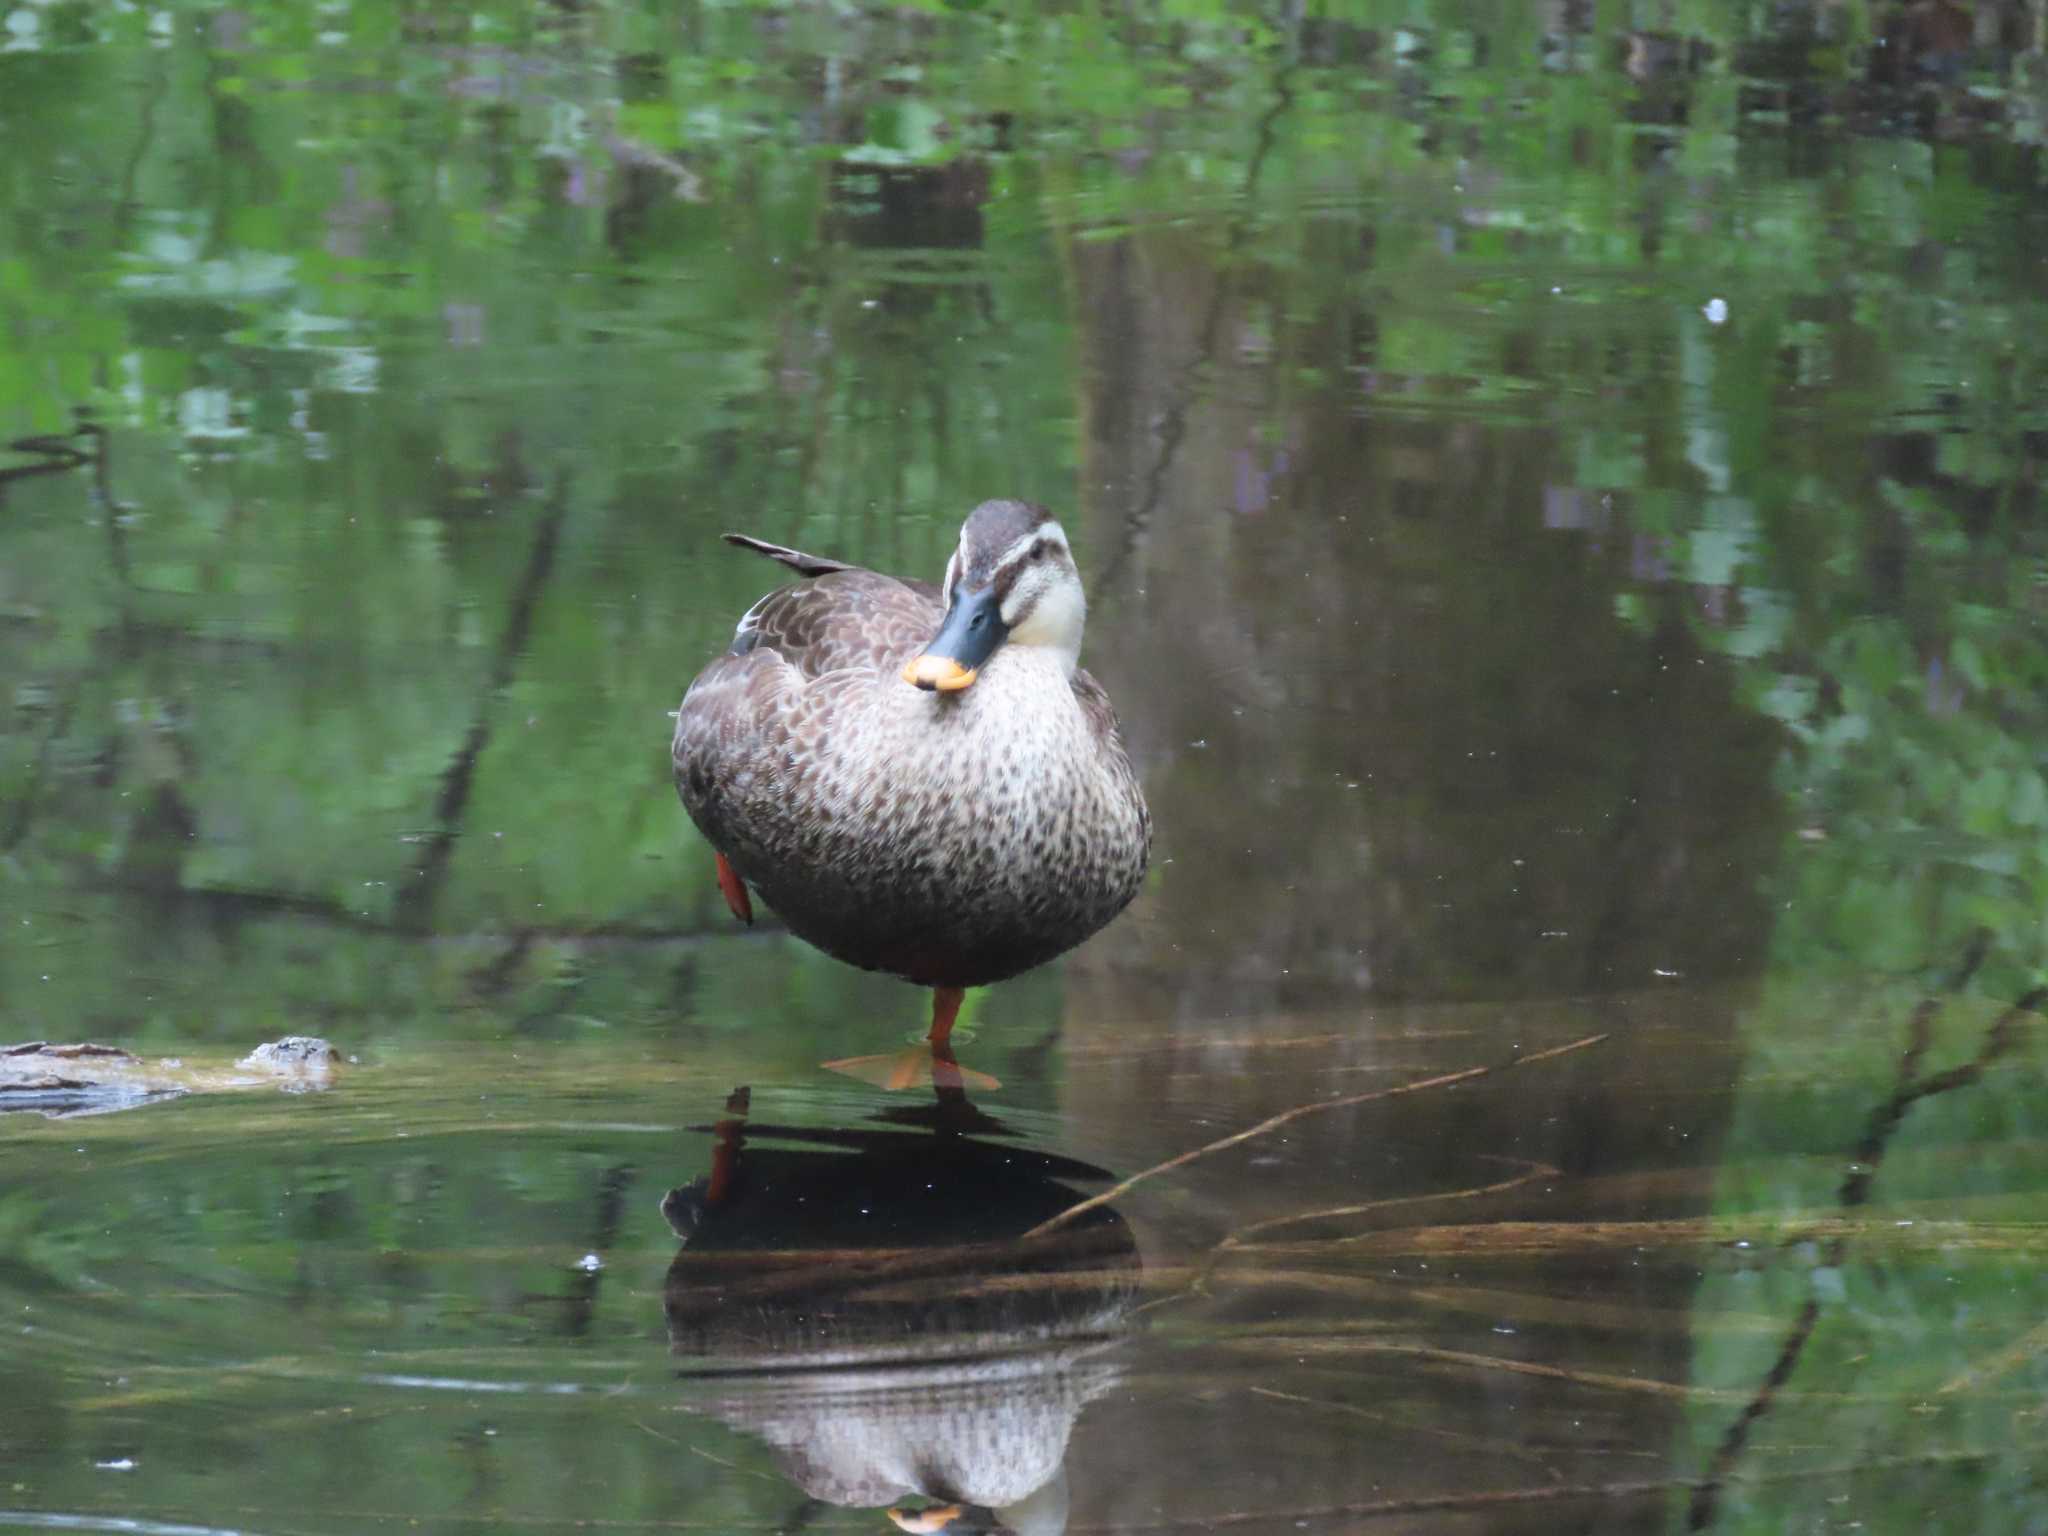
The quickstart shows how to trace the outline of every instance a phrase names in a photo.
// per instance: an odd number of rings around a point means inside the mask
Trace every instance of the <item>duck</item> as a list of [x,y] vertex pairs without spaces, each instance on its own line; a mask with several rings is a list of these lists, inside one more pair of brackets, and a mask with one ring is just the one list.
[[940,584],[894,576],[732,532],[724,540],[777,562],[799,578],[766,594],[741,616],[729,646],[690,683],[675,717],[671,767],[682,806],[713,852],[715,878],[735,918],[751,924],[756,892],[796,936],[842,962],[932,989],[929,1051],[951,1062],[950,1035],[967,989],[999,983],[1053,959],[1107,926],[1139,893],[1150,858],[1152,822],[1108,693],[1079,663],[1086,612],[1083,584],[1065,531],[1045,507],[1006,498],[981,502],[965,518]]

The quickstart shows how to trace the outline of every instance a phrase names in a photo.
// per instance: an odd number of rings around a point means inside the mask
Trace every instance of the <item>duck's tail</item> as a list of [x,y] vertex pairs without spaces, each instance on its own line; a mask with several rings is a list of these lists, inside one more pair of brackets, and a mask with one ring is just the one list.
[[722,536],[726,542],[755,552],[777,561],[805,577],[811,577],[857,569],[850,563],[805,553],[739,533],[727,532]]

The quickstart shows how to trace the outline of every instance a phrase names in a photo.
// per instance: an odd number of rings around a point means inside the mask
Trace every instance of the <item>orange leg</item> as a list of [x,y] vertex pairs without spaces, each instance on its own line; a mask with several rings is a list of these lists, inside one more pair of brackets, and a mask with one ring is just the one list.
[[706,1206],[716,1206],[723,1202],[729,1191],[743,1147],[746,1117],[750,1104],[750,1088],[735,1088],[725,1103],[726,1115],[715,1124],[713,1158],[704,1198]]
[[704,1195],[705,1205],[714,1207],[722,1203],[729,1191],[743,1140],[743,1120],[728,1119],[718,1122],[715,1128],[712,1164]]
[[932,1086],[940,1102],[965,1102],[966,1069],[960,1066],[949,1042],[929,1043]]
[[715,854],[717,882],[728,906],[735,917],[750,926],[753,922],[750,897],[745,884],[723,853]]
[[934,990],[932,1022],[927,1038],[935,1052],[945,1051],[950,1055],[949,1044],[950,1034],[964,998],[964,988],[942,986]]

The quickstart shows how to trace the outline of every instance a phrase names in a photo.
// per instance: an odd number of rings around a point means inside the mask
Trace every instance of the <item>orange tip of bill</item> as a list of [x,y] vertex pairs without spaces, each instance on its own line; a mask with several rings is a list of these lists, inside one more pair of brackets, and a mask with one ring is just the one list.
[[927,653],[914,658],[901,673],[904,681],[926,690],[950,692],[963,690],[972,685],[978,675],[976,669],[964,667],[955,659]]

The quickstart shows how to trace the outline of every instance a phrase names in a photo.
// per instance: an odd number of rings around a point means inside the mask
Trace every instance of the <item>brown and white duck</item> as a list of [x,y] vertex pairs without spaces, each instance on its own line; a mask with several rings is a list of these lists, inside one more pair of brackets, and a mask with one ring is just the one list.
[[1065,533],[1045,509],[1016,500],[983,502],[967,517],[939,588],[729,533],[727,540],[775,559],[804,579],[766,595],[742,616],[730,647],[696,678],[681,701],[672,748],[675,783],[687,812],[716,852],[719,883],[736,915],[751,922],[750,886],[803,938],[839,960],[935,989],[929,1042],[942,1057],[965,988],[1002,981],[1065,952],[1109,923],[1139,891],[1149,854],[1150,819],[1105,690],[1078,664],[1087,604]]

